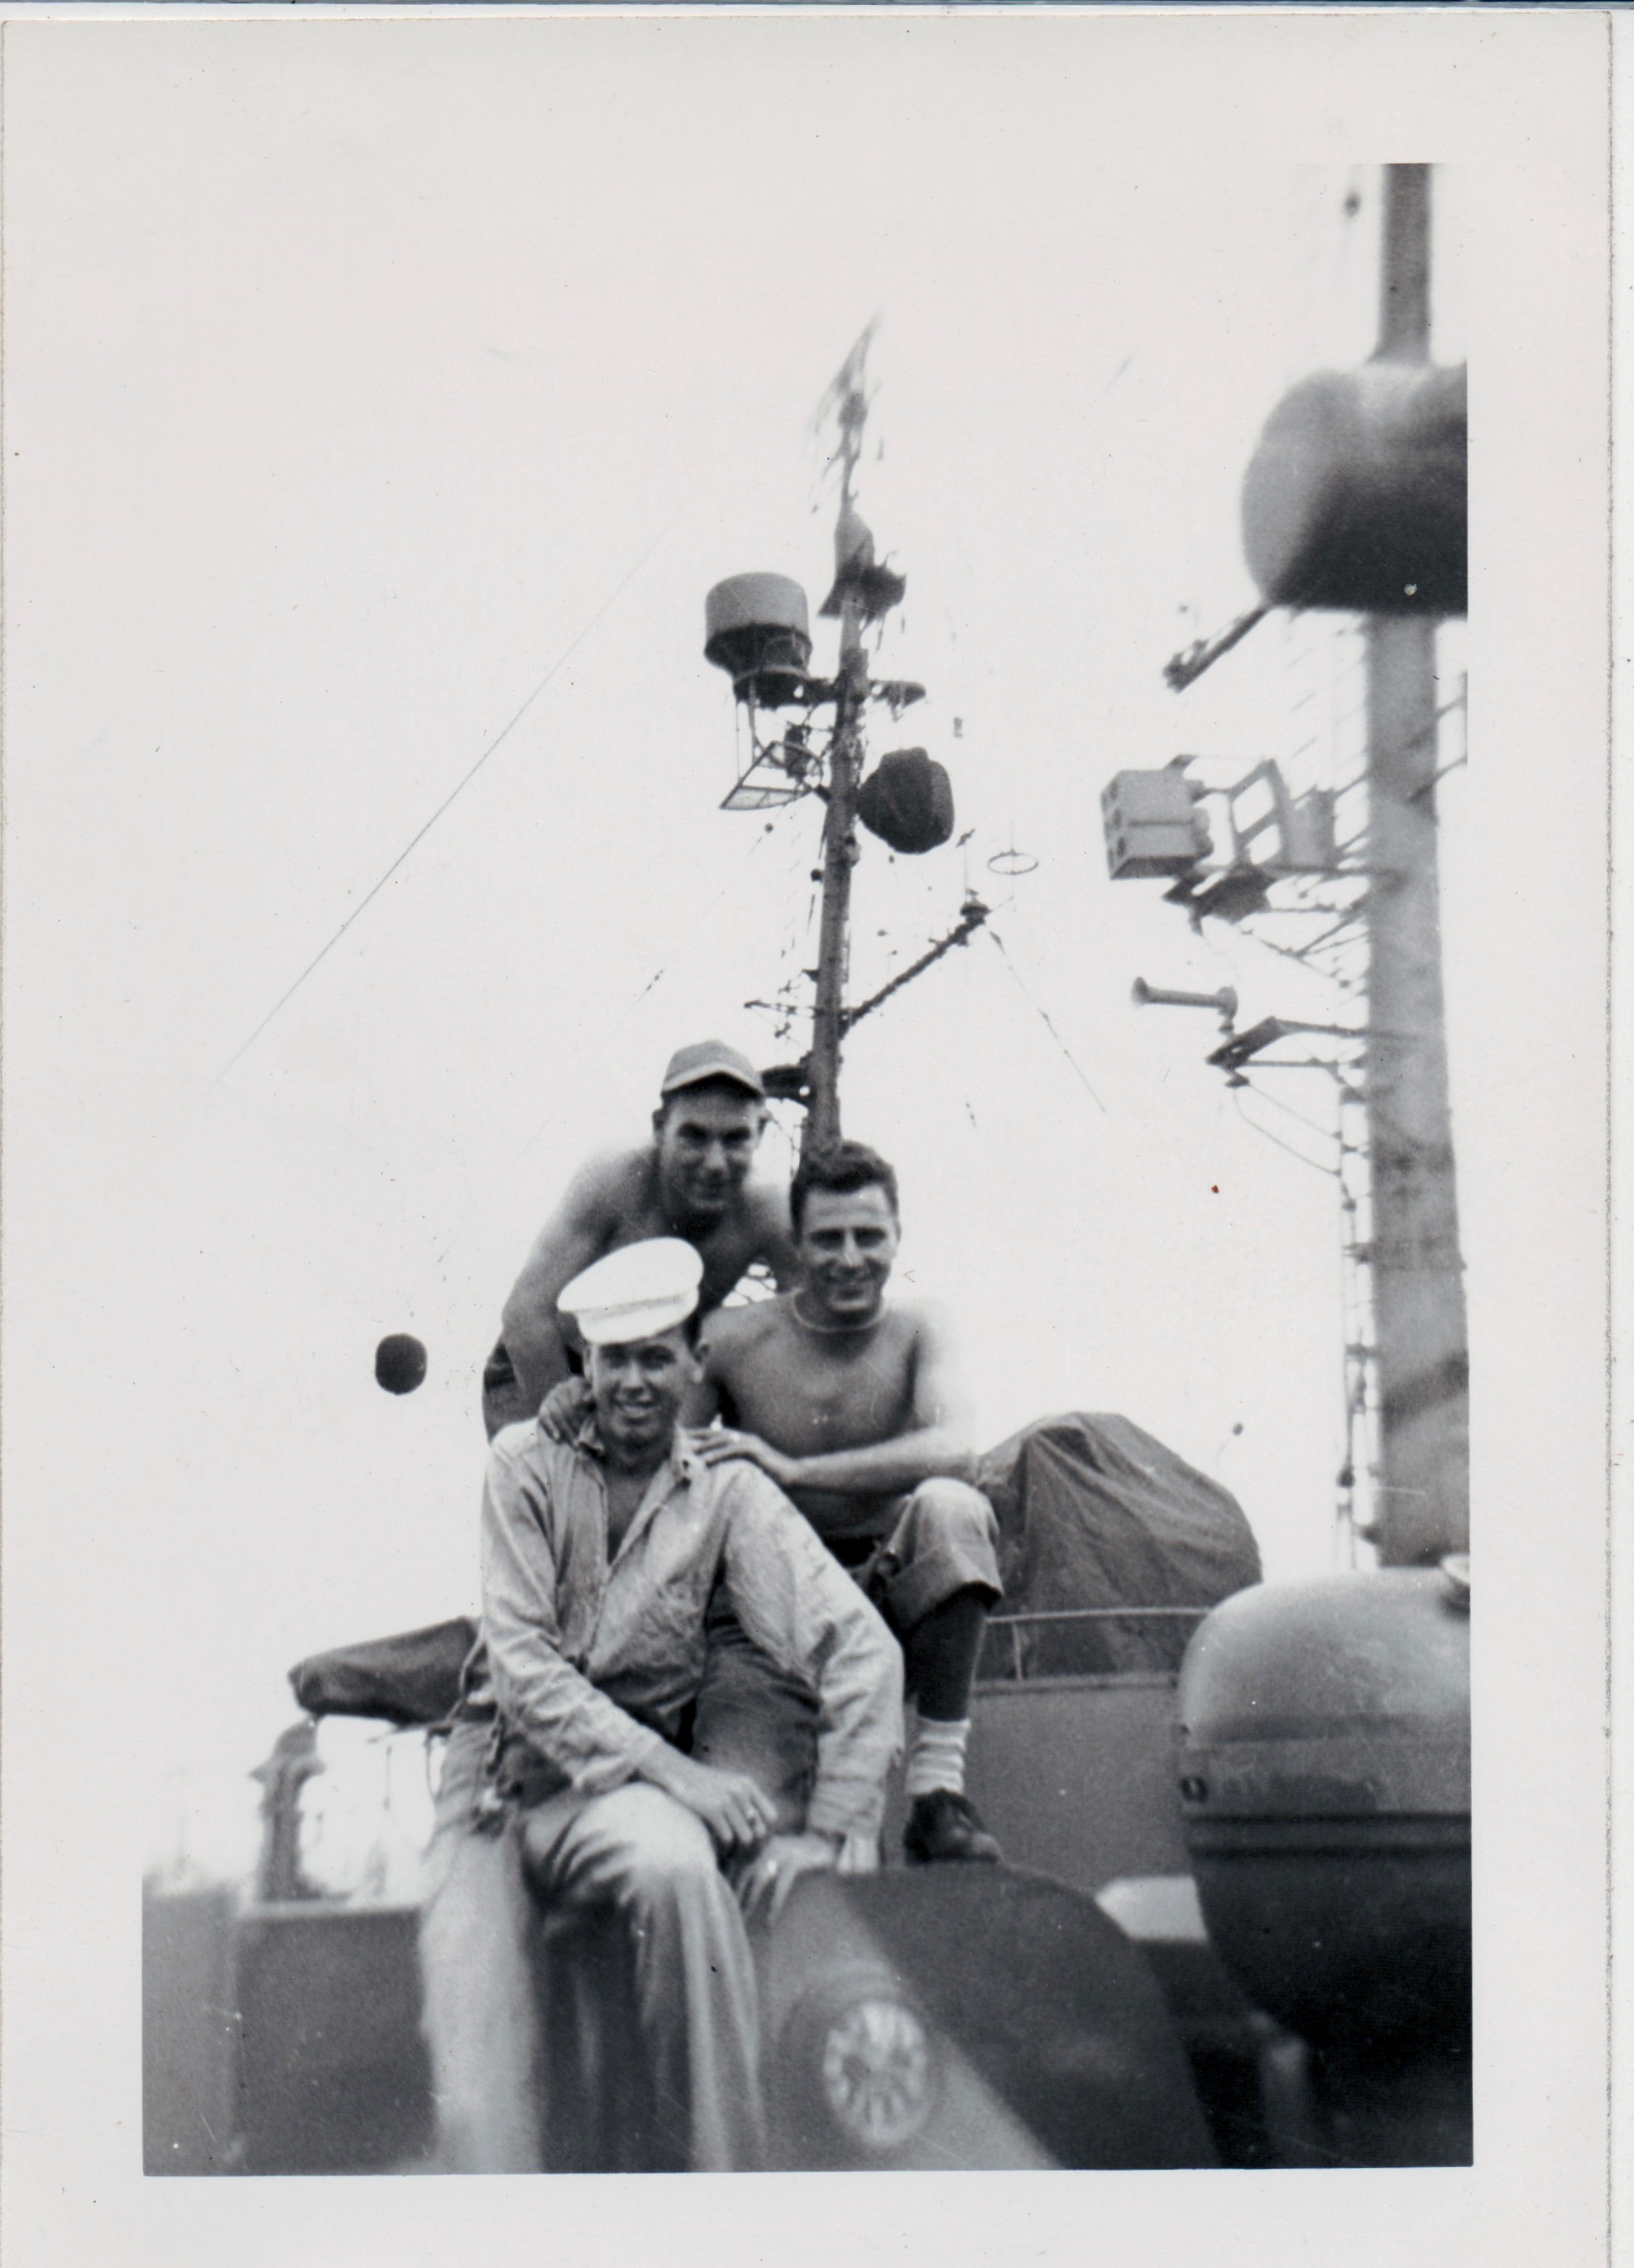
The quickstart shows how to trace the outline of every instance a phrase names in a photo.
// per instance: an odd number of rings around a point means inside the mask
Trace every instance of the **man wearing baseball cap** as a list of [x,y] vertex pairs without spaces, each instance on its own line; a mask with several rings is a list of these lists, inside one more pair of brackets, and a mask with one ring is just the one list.
[[650,1140],[638,1148],[597,1155],[582,1166],[536,1241],[503,1310],[502,1334],[484,1370],[484,1416],[490,1439],[504,1425],[535,1415],[545,1395],[572,1373],[578,1352],[572,1326],[558,1309],[563,1287],[602,1256],[641,1241],[672,1236],[693,1245],[704,1263],[699,1306],[704,1313],[721,1304],[750,1266],[763,1262],[781,1288],[793,1281],[795,1264],[784,1191],[749,1177],[765,1118],[764,1082],[745,1056],[713,1039],[684,1047],[673,1055],[663,1076]]
[[[756,1977],[743,1914],[772,1913],[798,1874],[824,1867],[862,1872],[876,1863],[886,1775],[900,1742],[900,1653],[880,1616],[768,1476],[744,1459],[706,1468],[677,1427],[683,1400],[700,1380],[694,1348],[703,1260],[689,1242],[664,1237],[615,1249],[565,1286],[559,1298],[584,1343],[590,1410],[571,1442],[555,1440],[536,1419],[503,1429],[491,1446],[483,1508],[484,1625],[444,1764],[421,1927],[425,2016],[446,2154],[458,2170],[527,2170],[534,2059],[524,1877],[551,1914],[599,1915],[628,1931],[640,2036],[657,2112],[654,2154],[662,2168],[721,2170],[754,2167],[761,2154]],[[815,1779],[798,1829],[775,1834],[773,1805],[749,1773],[709,1765],[684,1751],[682,1727],[703,1682],[710,1600],[721,1599],[758,1650],[816,1698]]]

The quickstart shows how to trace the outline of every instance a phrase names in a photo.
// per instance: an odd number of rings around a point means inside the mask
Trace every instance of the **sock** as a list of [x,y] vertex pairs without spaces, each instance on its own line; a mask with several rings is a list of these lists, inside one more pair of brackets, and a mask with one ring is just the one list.
[[919,1718],[906,1766],[905,1792],[910,1800],[941,1789],[964,1793],[965,1751],[971,1720],[947,1721]]

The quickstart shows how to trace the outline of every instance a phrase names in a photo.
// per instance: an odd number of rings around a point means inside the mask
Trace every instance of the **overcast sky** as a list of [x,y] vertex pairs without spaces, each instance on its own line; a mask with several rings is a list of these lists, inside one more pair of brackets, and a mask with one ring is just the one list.
[[[1354,625],[1277,618],[1179,700],[1160,666],[1253,600],[1237,537],[1239,480],[1261,424],[1289,382],[1367,355],[1376,332],[1378,170],[1111,158],[1092,135],[1032,135],[1029,67],[992,88],[974,52],[910,80],[899,41],[832,85],[792,25],[727,79],[699,37],[632,40],[624,25],[507,26],[504,40],[241,25],[12,37],[8,48],[7,422],[14,615],[10,710],[12,935],[33,956],[7,1039],[34,1107],[18,1139],[55,1199],[9,1226],[48,1371],[21,1453],[92,1412],[118,1462],[61,1498],[69,1546],[118,1567],[155,1661],[155,1768],[235,1789],[292,1712],[284,1672],[302,1653],[475,1607],[479,1369],[529,1239],[588,1148],[639,1139],[671,1047],[713,1033],[771,1062],[804,1045],[750,1009],[812,961],[816,804],[758,818],[719,812],[735,770],[729,688],[701,658],[704,592],[726,573],[774,567],[824,594],[832,509],[809,419],[853,337],[879,315],[862,509],[909,580],[879,662],[932,692],[876,748],[918,741],[950,766],[965,848],[896,862],[869,837],[855,877],[853,995],[869,992],[954,922],[967,884],[996,906],[993,930],[860,1028],[847,1051],[845,1123],[899,1165],[906,1279],[951,1303],[968,1352],[984,1444],[1057,1409],[1120,1410],[1238,1493],[1274,1574],[1333,1563],[1342,1343],[1335,1184],[1249,1129],[1204,1057],[1210,1018],[1130,1008],[1130,981],[1239,990],[1244,1023],[1273,1012],[1345,1021],[1349,1004],[1229,932],[1194,939],[1157,885],[1108,882],[1098,799],[1111,775],[1188,752],[1286,762],[1298,785],[1355,769],[1361,691]],[[224,1076],[245,1040],[550,671],[524,717],[352,928]],[[1462,355],[1457,176],[1438,181],[1438,354]],[[400,1402],[373,1382],[375,1339],[402,1328],[431,1350],[425,1388]],[[1460,773],[1445,793],[1455,1091],[1460,955]],[[1276,1090],[1316,1118],[1331,1104],[1316,1078]],[[1014,846],[1039,862],[1013,882],[987,863]]]

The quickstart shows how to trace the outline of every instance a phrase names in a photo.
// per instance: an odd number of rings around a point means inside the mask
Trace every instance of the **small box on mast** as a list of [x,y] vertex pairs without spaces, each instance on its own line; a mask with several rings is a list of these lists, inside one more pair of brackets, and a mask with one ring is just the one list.
[[1189,873],[1212,846],[1200,804],[1201,791],[1186,776],[1182,762],[1157,770],[1119,772],[1103,791],[1101,800],[1109,872],[1113,879],[1177,878]]

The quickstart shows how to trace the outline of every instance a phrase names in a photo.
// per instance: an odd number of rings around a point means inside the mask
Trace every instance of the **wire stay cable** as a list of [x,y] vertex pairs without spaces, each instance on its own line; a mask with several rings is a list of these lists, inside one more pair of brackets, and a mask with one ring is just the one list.
[[628,587],[676,524],[672,519],[649,543],[606,599],[559,654],[505,725],[367,892],[219,1070],[191,1107],[195,1111],[207,1101],[336,946],[477,776]]
[[[1241,1093],[1232,1095],[1233,1105],[1242,1123],[1308,1167],[1330,1178],[1341,1178],[1339,1167],[1323,1165],[1265,1126],[1258,1123],[1244,1111]],[[1262,1090],[1251,1086],[1250,1091],[1265,1100]]]
[[[625,1027],[641,1004],[666,975],[684,963],[718,908],[741,878],[743,871],[768,839],[763,831],[755,836],[745,856],[731,872],[678,944],[639,989],[617,1019],[603,1033],[601,1044],[604,1051]],[[513,1167],[527,1155],[566,1106],[559,1101],[529,1136],[510,1161]]]
[[[739,866],[730,874],[686,935],[637,990],[617,1020],[601,1037],[603,1052],[630,1020],[645,998],[669,973],[684,961],[708,921],[767,837],[764,833],[756,836]],[[443,1231],[447,1240],[425,1272],[440,1271],[463,1241],[477,1208],[489,1202],[485,1190],[470,1204],[453,1228]],[[563,1094],[507,1160],[503,1171],[514,1171],[560,1116],[567,1103]]]
[[998,947],[1006,967],[1018,988],[1032,1007],[1102,1115],[1110,1115],[1046,1011],[1027,987],[1001,938],[988,923],[986,932]]

